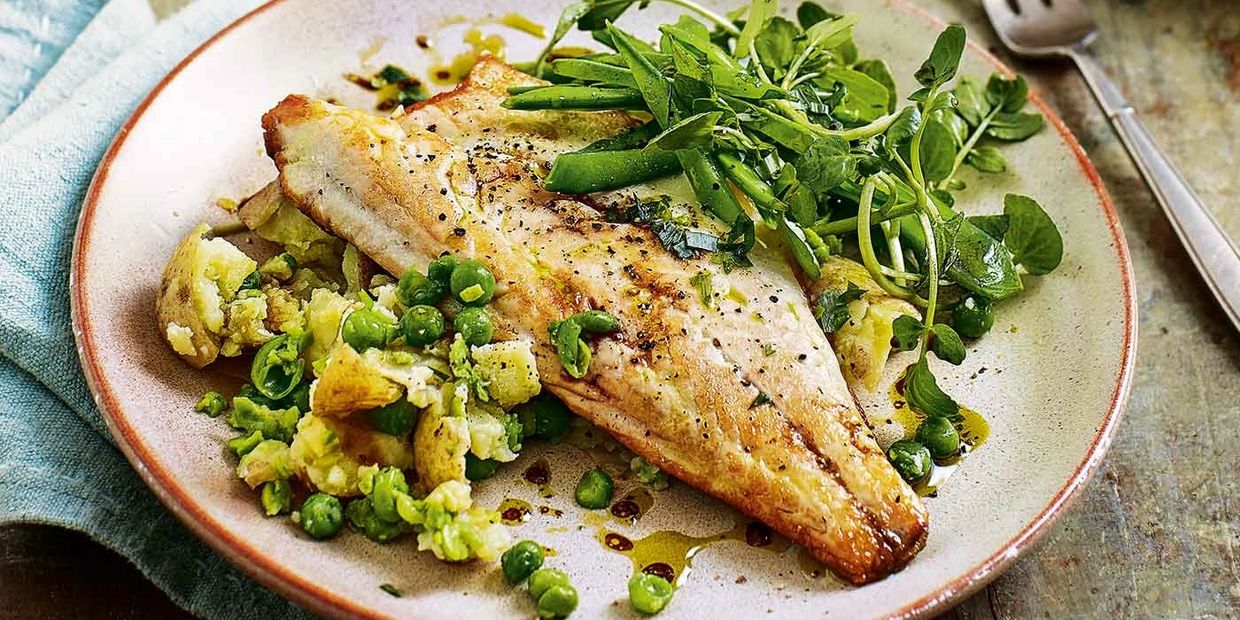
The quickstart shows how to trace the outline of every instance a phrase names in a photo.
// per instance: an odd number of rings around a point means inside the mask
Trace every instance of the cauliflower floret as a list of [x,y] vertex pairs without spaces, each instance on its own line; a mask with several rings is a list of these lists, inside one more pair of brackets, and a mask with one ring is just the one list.
[[227,318],[221,333],[224,339],[220,347],[220,353],[227,357],[235,357],[240,355],[245,347],[258,347],[275,336],[265,328],[264,322],[268,314],[268,298],[259,291],[245,291],[228,304],[226,312]]
[[414,465],[419,483],[423,489],[431,489],[447,481],[465,481],[465,455],[469,451],[471,442],[468,422],[463,415],[454,415],[452,403],[459,402],[457,391],[462,385],[449,383],[442,386],[439,394],[420,417],[415,428],[413,437]]
[[246,454],[242,456],[236,470],[238,477],[245,481],[251,488],[256,488],[263,483],[286,478],[291,474],[289,446],[282,442],[275,440],[269,439],[261,442]]
[[487,382],[489,395],[502,407],[506,409],[525,402],[540,393],[541,385],[534,355],[530,343],[526,341],[506,341],[474,347],[471,354],[474,361],[477,374]]
[[307,414],[298,424],[289,452],[291,467],[308,484],[320,491],[339,496],[358,496],[359,467],[372,464],[407,468],[413,466],[413,455],[401,439],[334,420]]
[[352,303],[337,293],[324,289],[316,289],[311,295],[304,312],[306,328],[314,338],[303,351],[303,357],[311,364],[325,357],[333,348],[338,338],[341,324],[345,313]]
[[257,267],[255,262],[225,239],[205,239],[211,228],[205,224],[201,224],[184,237],[165,268],[156,307],[158,323],[167,326],[172,324],[190,330],[190,346],[185,346],[183,329],[174,330],[173,334],[180,339],[177,351],[192,365],[201,368],[214,361],[219,351],[220,335],[226,320],[226,304],[232,300],[245,279]]

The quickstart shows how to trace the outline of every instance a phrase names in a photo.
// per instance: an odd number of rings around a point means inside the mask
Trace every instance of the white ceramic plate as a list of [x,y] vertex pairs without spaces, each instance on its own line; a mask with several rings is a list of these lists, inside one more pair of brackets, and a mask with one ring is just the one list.
[[[222,443],[231,435],[225,424],[190,412],[194,400],[228,372],[194,372],[163,345],[152,309],[163,266],[178,239],[199,221],[223,223],[227,216],[212,204],[220,197],[242,198],[274,177],[273,165],[262,152],[259,116],[289,92],[304,92],[369,107],[374,99],[341,76],[392,62],[424,73],[434,59],[415,45],[415,35],[427,33],[447,57],[461,48],[462,14],[476,19],[517,9],[538,22],[554,24],[561,2],[514,5],[493,0],[316,2],[312,0],[277,0],[255,11],[209,41],[159,85],[124,127],[103,160],[82,212],[73,260],[73,312],[84,368],[115,437],[135,467],[172,511],[211,545],[255,578],[314,611],[334,616],[463,618],[531,616],[529,597],[514,592],[490,566],[448,566],[415,551],[411,541],[381,547],[358,536],[344,536],[330,544],[310,542],[286,519],[261,518],[253,494],[234,478]],[[959,199],[973,212],[996,212],[1006,191],[1039,197],[1065,234],[1064,264],[1050,278],[1029,278],[1029,293],[1003,305],[995,330],[971,349],[965,367],[941,371],[949,391],[989,418],[993,436],[928,504],[932,517],[929,544],[907,569],[871,586],[850,589],[829,577],[811,577],[795,548],[756,549],[732,540],[704,548],[664,617],[918,617],[940,608],[990,581],[1044,530],[1095,468],[1111,437],[1127,392],[1135,341],[1132,275],[1121,231],[1096,173],[1061,121],[1034,96],[1049,122],[1046,131],[1005,151],[1013,172],[969,180]],[[571,447],[529,451],[477,491],[481,504],[495,506],[507,496],[551,509],[515,529],[514,537],[533,537],[558,550],[551,563],[570,572],[582,598],[576,617],[630,617],[625,588],[631,562],[598,543],[599,524],[573,505],[571,488],[591,457]],[[830,0],[829,7],[863,15],[856,34],[864,54],[889,59],[897,76],[910,76],[943,24],[900,0]],[[674,485],[633,528],[609,521],[605,526],[633,538],[664,529],[704,537],[734,528],[734,511],[682,485]],[[525,466],[542,456],[551,460],[553,498],[519,479]],[[510,59],[532,58],[540,42],[492,23],[482,28],[507,38]],[[658,6],[624,17],[623,25],[645,35],[676,11]],[[971,48],[962,72],[984,77],[999,66],[986,52]],[[405,593],[397,599],[378,589],[385,582]],[[888,405],[881,396],[868,403],[879,416]]]

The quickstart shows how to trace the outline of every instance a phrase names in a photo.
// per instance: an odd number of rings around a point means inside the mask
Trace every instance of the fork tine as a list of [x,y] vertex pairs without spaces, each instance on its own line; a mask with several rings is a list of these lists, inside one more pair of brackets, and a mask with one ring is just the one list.
[[982,4],[985,10],[995,27],[1001,29],[1018,17],[1013,10],[1009,0],[983,0]]

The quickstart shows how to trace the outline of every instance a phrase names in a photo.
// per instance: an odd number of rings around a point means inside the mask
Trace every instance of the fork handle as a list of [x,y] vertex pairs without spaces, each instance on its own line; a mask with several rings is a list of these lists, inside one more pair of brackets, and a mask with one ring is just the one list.
[[1098,62],[1082,50],[1074,50],[1071,55],[1143,177],[1155,195],[1192,260],[1236,329],[1240,330],[1240,252],[1179,172],[1154,141],[1114,82],[1107,76]]

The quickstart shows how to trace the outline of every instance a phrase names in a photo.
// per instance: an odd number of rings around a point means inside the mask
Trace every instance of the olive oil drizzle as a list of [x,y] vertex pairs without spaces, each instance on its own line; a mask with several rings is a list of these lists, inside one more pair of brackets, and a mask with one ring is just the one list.
[[608,550],[625,555],[632,562],[634,573],[643,572],[664,577],[678,587],[683,584],[692,572],[692,563],[695,556],[702,550],[717,543],[730,540],[742,542],[752,547],[775,553],[781,553],[790,548],[791,543],[762,523],[739,517],[734,526],[726,531],[704,536],[692,536],[674,531],[657,531],[641,538],[632,539],[620,533],[601,527],[598,532],[598,540]]

